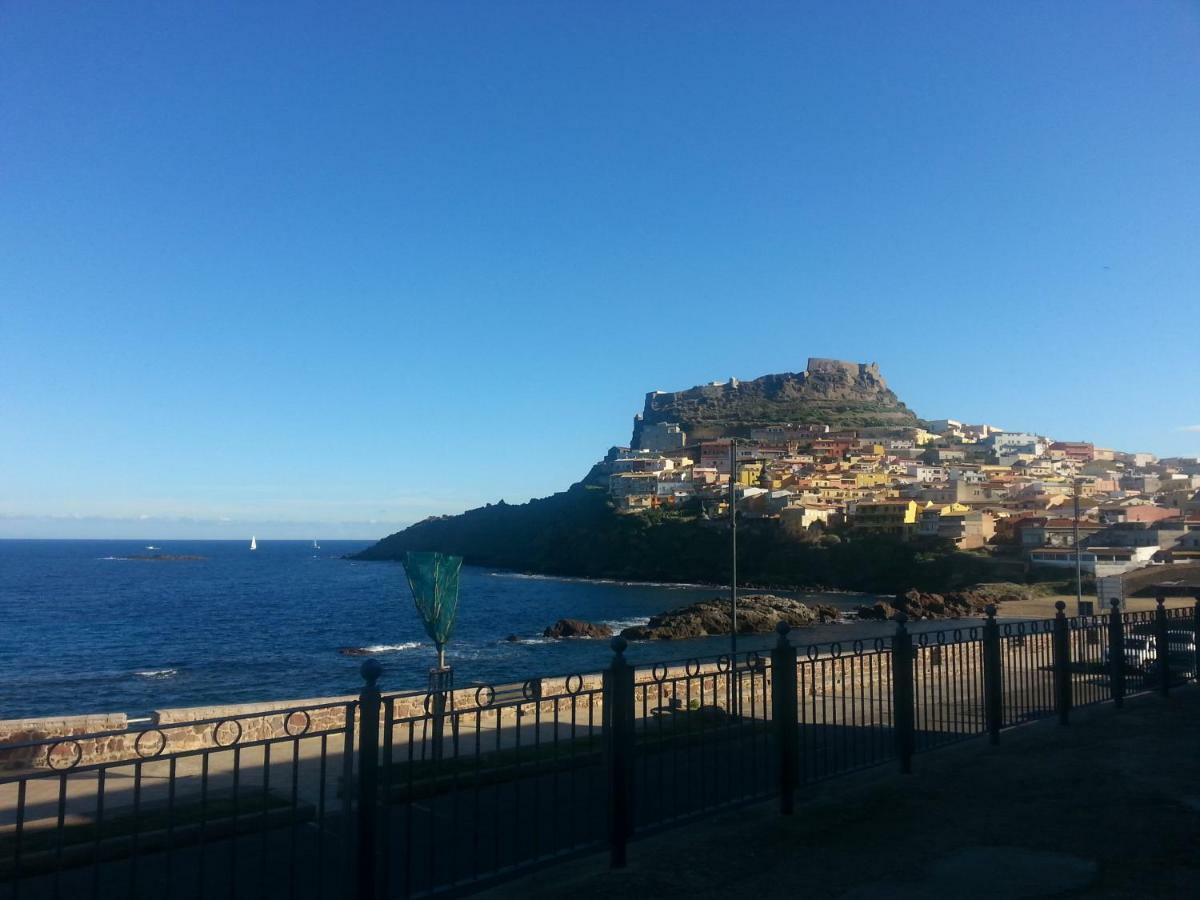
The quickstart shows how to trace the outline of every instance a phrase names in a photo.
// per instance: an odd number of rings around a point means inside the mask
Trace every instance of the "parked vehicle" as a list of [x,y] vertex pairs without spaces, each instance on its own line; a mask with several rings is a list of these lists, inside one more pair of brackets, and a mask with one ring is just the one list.
[[[1127,667],[1140,671],[1147,671],[1157,658],[1156,641],[1154,637],[1135,635],[1124,636],[1124,660]],[[1106,665],[1110,658],[1109,648],[1105,647],[1103,653],[1103,659]]]
[[1181,630],[1169,630],[1167,633],[1169,653],[1173,654],[1194,653],[1196,649],[1195,638],[1195,633],[1191,630]]

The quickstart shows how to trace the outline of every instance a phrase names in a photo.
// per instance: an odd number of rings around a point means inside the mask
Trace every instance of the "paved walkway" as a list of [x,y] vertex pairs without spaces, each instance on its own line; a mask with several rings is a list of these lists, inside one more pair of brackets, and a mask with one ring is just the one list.
[[890,767],[827,782],[802,795],[794,817],[780,817],[772,804],[736,811],[632,843],[628,869],[611,872],[603,855],[564,863],[487,892],[489,898],[715,897],[843,898],[847,900],[1059,897],[1068,898],[1196,898],[1200,871],[1200,688],[1179,689],[1168,701],[1152,695],[1132,698],[1121,712],[1106,706],[1076,712],[1071,727],[1048,720],[1004,733],[999,748],[977,740],[915,758],[915,774],[902,777]]

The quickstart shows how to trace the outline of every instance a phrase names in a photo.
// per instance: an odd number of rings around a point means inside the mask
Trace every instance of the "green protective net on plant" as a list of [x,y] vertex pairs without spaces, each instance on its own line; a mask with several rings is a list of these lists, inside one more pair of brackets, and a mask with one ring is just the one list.
[[439,653],[452,636],[457,610],[462,557],[448,555],[436,552],[410,552],[405,553],[403,564],[416,607],[423,621],[427,633],[434,642]]

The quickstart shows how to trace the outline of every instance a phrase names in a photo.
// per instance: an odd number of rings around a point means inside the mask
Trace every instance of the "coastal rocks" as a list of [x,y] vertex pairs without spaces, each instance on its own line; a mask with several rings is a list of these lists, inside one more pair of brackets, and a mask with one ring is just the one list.
[[608,625],[597,624],[575,619],[563,618],[544,630],[543,636],[551,638],[607,638],[612,636],[612,630]]
[[[647,624],[626,628],[620,634],[628,640],[678,640],[731,633],[730,603],[722,597],[698,602],[651,617]],[[800,601],[771,595],[750,595],[738,599],[738,633],[770,633],[779,621],[785,621],[795,628],[838,620],[839,614],[835,608],[822,605],[810,606]]]
[[981,585],[961,591],[944,594],[922,592],[914,589],[889,599],[883,599],[870,606],[858,607],[858,618],[862,620],[889,620],[902,610],[910,620],[953,618],[984,615],[988,605],[1013,600],[1025,599],[1030,591],[1019,585],[994,584],[990,585]]

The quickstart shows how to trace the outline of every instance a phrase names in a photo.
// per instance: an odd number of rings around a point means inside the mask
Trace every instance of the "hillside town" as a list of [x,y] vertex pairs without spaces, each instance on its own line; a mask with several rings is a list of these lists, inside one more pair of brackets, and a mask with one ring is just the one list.
[[835,430],[823,424],[798,423],[739,429],[743,434],[694,441],[678,423],[647,423],[635,420],[635,447],[612,447],[605,461],[610,496],[617,511],[634,514],[654,509],[685,512],[716,520],[727,515],[731,481],[741,518],[777,518],[783,531],[800,539],[828,531],[889,535],[901,540],[942,539],[960,549],[1019,554],[1033,566],[1076,568],[1098,580],[1153,563],[1200,559],[1200,458],[1158,458],[1149,453],[1111,450],[1082,441],[1054,440],[1046,436],[942,418],[913,425]]

